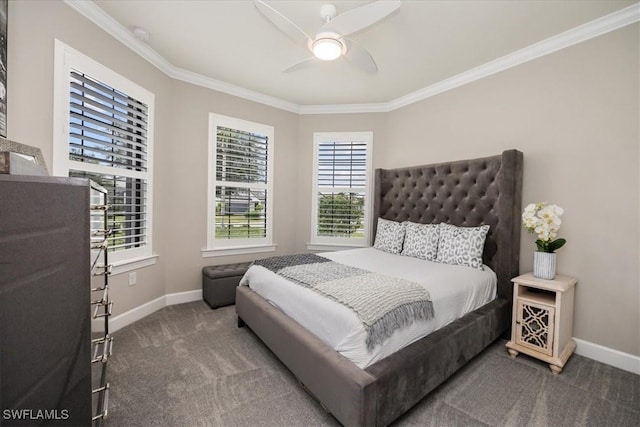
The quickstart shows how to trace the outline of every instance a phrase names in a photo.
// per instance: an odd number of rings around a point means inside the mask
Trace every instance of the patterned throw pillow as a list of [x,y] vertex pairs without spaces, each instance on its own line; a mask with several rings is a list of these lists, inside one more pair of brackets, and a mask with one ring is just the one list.
[[439,239],[439,226],[436,224],[422,224],[405,221],[405,238],[401,255],[406,256],[414,257],[431,261],[436,261]]
[[484,244],[489,227],[489,225],[484,225],[477,227],[459,227],[448,224],[440,223],[440,236],[437,255],[437,262],[448,264],[457,265],[469,266],[474,268],[483,269],[483,264],[482,259]]
[[398,254],[402,249],[405,233],[405,228],[403,223],[378,218],[377,230],[374,244],[374,248],[394,254]]

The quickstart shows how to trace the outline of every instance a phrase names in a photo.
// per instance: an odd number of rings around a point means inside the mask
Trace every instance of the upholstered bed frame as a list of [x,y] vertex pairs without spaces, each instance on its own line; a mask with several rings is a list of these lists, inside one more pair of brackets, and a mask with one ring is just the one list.
[[237,288],[236,305],[239,327],[246,323],[319,401],[329,411],[344,425],[387,425],[405,412],[501,335],[507,332],[510,324],[512,293],[510,279],[519,274],[520,220],[523,155],[517,150],[508,150],[496,156],[416,167],[387,170],[377,169],[375,177],[374,216],[397,221],[409,220],[422,223],[448,223],[460,226],[490,225],[484,252],[484,262],[496,272],[498,280],[497,299],[364,369],[358,367],[247,287],[241,286]]

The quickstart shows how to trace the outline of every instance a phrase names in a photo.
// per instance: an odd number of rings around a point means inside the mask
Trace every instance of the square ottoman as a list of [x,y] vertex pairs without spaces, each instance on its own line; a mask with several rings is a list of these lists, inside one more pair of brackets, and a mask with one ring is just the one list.
[[251,262],[239,263],[204,267],[202,270],[202,282],[203,298],[212,309],[236,303],[235,302],[235,295],[236,289],[242,277],[246,272],[251,264]]

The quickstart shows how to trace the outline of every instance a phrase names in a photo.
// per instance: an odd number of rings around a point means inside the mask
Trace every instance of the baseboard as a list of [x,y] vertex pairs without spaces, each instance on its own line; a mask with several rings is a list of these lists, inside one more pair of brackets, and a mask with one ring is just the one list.
[[576,338],[574,338],[577,345],[575,352],[577,354],[609,365],[635,374],[640,375],[640,357],[596,344]]
[[190,302],[201,300],[203,299],[202,292],[202,288],[197,290],[169,294],[165,295],[166,299],[166,306],[185,303]]
[[[202,289],[197,290],[167,294],[137,307],[119,315],[112,317],[109,322],[109,326],[110,332],[114,332],[147,316],[160,309],[170,305],[179,304],[202,300]],[[577,346],[575,353],[582,356],[592,359],[635,374],[640,375],[640,357],[606,347],[580,339],[574,338],[576,342]],[[102,320],[93,320],[98,329],[102,323]]]
[[[160,309],[166,306],[166,295],[165,295],[134,308],[124,313],[114,316],[109,319],[109,332],[112,333],[147,316]],[[92,320],[92,330],[102,330],[102,326],[104,321],[103,319],[99,319],[95,320]]]
[[[166,306],[202,300],[202,289],[198,290],[177,293],[167,294],[132,309],[124,313],[114,316],[109,319],[109,329],[110,333],[114,332],[141,319]],[[92,321],[95,330],[101,330],[103,320],[100,319]]]

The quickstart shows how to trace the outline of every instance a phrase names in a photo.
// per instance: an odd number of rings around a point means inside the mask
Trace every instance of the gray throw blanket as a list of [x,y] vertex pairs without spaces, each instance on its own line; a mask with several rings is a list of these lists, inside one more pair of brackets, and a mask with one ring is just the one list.
[[297,284],[304,286],[349,308],[357,315],[364,325],[367,332],[366,346],[371,350],[388,338],[398,329],[411,324],[417,320],[426,320],[433,317],[433,305],[428,291],[418,284],[406,280],[383,275],[335,262],[327,258],[312,254],[299,254],[301,255],[279,256],[255,261],[254,265],[259,265],[284,277]]

